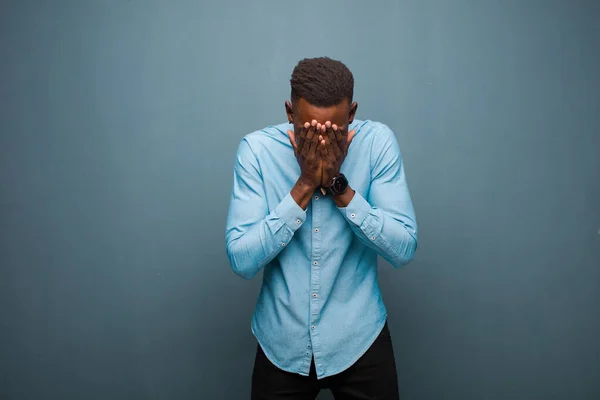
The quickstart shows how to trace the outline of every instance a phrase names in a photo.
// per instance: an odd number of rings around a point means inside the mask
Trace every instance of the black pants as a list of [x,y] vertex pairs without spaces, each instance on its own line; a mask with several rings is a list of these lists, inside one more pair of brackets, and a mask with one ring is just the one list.
[[257,351],[252,378],[251,400],[278,400],[282,399],[307,400],[314,400],[321,389],[327,388],[331,390],[336,400],[399,400],[399,395],[395,360],[387,322],[381,333],[366,353],[351,367],[337,375],[317,380],[314,364],[312,362],[309,377],[280,370],[269,361],[259,345]]

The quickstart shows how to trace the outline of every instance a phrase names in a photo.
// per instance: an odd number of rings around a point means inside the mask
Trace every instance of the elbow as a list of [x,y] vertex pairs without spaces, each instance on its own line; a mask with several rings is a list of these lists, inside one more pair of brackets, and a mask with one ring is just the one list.
[[248,268],[242,265],[241,267],[239,264],[233,264],[232,262],[232,270],[234,274],[246,280],[251,280],[256,275],[258,271],[253,268]]
[[395,269],[399,269],[404,266],[410,263],[414,258],[416,252],[417,246],[417,239],[409,234],[408,237],[401,246],[399,246],[397,253],[393,259],[391,263]]
[[227,244],[227,253],[230,263],[231,268],[234,274],[246,280],[250,280],[257,274],[258,270],[256,263],[251,262],[248,257],[244,257],[236,247],[234,242]]
[[241,269],[233,267],[232,269],[234,273],[235,274],[240,277],[246,280],[250,280],[255,276],[257,272],[247,269]]

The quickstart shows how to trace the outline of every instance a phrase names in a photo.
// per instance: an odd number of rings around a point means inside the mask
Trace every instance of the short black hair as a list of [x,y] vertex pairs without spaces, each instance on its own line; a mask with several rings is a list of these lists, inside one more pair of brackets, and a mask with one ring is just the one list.
[[351,103],[353,98],[354,80],[352,73],[342,62],[325,57],[320,57],[316,58],[306,58],[300,61],[294,69],[290,82],[291,84],[291,95],[292,101],[303,98],[310,104],[319,107],[328,107],[340,104],[346,98]]

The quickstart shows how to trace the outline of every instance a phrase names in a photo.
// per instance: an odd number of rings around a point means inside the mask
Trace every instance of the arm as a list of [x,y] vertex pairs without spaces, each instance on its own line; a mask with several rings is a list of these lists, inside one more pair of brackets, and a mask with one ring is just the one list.
[[374,139],[371,168],[372,172],[372,179],[368,201],[360,194],[349,187],[346,192],[335,199],[340,210],[361,242],[373,249],[396,268],[406,264],[412,260],[417,247],[417,228],[415,215],[406,180],[400,151],[397,140],[393,132],[387,126],[384,131]]
[[306,220],[306,211],[299,206],[294,197],[306,208],[312,194],[299,183],[284,197],[279,205],[269,213],[264,191],[262,174],[256,157],[245,138],[238,149],[234,171],[234,178],[226,229],[226,247],[232,270],[239,276],[245,279],[252,279],[258,272],[262,268],[275,258],[291,240],[295,232]]

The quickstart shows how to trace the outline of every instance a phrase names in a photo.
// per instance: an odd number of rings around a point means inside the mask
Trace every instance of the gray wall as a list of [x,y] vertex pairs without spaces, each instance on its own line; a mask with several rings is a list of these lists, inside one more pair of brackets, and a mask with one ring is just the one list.
[[236,147],[244,133],[285,120],[283,104],[289,94],[288,80],[295,62],[304,57],[326,55],[343,60],[355,73],[359,118],[383,121],[394,129],[401,144],[420,229],[419,251],[412,265],[398,272],[382,261],[380,274],[397,356],[401,389],[405,399],[599,399],[600,393],[600,7],[598,1],[332,1],[328,2],[240,1],[5,1],[0,10],[0,399],[247,399],[255,345],[248,326],[261,279],[245,282],[231,273],[224,250],[224,229]]

